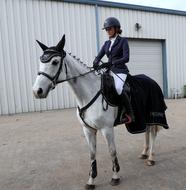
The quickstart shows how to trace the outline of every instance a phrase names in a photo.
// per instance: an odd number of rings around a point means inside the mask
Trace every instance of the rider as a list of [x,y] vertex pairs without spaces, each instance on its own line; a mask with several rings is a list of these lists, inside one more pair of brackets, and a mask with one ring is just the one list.
[[[124,85],[127,75],[129,71],[126,65],[126,64],[129,60],[129,49],[128,42],[126,38],[119,36],[122,32],[121,27],[119,20],[114,17],[110,17],[105,20],[103,30],[105,29],[108,35],[109,39],[109,40],[105,41],[105,42],[97,56],[94,61],[93,64],[94,69],[96,70],[100,68],[106,67],[110,68],[110,74],[113,76],[117,93],[121,96],[122,104],[125,105],[126,109],[126,116],[124,121],[125,123],[129,123],[134,121],[134,116],[133,112],[128,96],[124,90]],[[108,62],[104,63],[100,66],[99,67],[99,63],[102,58],[105,54],[106,54],[108,58]]]

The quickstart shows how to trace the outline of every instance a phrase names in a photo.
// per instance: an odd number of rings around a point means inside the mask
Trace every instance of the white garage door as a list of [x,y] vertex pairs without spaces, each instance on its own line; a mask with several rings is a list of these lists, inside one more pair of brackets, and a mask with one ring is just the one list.
[[162,45],[160,41],[137,40],[129,40],[130,54],[130,60],[128,64],[127,65],[132,75],[141,74],[145,74],[155,80],[160,86],[163,91],[163,76],[162,57]]

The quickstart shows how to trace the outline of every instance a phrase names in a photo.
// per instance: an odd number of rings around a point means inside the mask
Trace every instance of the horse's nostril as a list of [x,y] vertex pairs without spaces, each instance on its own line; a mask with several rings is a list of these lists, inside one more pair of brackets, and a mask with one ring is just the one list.
[[39,88],[37,92],[38,95],[42,94],[43,92],[42,88]]

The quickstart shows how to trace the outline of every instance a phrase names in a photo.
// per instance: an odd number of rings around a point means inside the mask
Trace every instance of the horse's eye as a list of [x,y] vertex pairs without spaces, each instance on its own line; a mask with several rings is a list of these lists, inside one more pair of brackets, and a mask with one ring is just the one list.
[[52,63],[52,65],[57,65],[58,63],[57,59],[56,61],[55,59]]

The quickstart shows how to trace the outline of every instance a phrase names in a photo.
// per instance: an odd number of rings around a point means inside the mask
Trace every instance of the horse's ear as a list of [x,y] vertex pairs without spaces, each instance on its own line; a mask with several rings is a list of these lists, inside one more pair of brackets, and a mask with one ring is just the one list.
[[44,52],[46,49],[48,49],[48,47],[42,43],[37,40],[36,40],[39,45]]
[[62,38],[59,43],[58,43],[56,47],[58,51],[62,52],[61,51],[63,50],[65,43],[65,33]]

